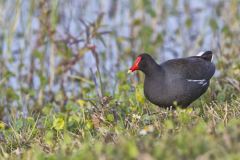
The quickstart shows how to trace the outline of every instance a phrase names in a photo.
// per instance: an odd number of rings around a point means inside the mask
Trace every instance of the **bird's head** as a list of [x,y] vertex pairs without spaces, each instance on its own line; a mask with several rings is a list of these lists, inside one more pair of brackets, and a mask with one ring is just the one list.
[[148,54],[146,53],[142,53],[144,54],[141,54],[137,57],[132,66],[128,71],[128,73],[131,73],[137,70],[140,70],[144,72],[147,69],[151,66],[156,64],[152,57]]

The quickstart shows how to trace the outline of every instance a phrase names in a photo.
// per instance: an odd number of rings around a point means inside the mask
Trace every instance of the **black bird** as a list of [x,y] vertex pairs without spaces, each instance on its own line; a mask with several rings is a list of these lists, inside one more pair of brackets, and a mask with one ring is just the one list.
[[136,70],[141,70],[145,74],[144,87],[144,93],[147,99],[154,104],[160,107],[175,107],[175,102],[179,107],[185,108],[191,104],[195,100],[205,93],[209,85],[210,80],[215,72],[215,65],[211,61],[213,56],[211,51],[207,51],[205,52],[201,52],[201,55],[193,56],[185,58],[181,58],[169,60],[159,65],[155,61],[149,54],[144,53],[138,56],[133,65],[128,72],[133,72]]

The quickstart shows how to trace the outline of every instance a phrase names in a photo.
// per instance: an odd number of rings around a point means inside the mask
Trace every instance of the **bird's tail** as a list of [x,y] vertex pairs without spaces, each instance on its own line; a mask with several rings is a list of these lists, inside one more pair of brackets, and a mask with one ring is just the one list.
[[196,56],[198,56],[208,61],[212,62],[213,58],[213,54],[212,51],[203,51],[205,52],[201,52]]

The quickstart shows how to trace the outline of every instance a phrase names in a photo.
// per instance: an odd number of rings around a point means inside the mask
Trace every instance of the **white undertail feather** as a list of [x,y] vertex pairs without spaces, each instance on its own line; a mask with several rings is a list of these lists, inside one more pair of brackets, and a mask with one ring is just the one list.
[[195,56],[201,56],[206,52],[202,51],[200,52]]
[[[202,56],[205,52],[206,51],[201,51],[195,56]],[[213,60],[213,56],[212,54],[211,61],[212,63]]]

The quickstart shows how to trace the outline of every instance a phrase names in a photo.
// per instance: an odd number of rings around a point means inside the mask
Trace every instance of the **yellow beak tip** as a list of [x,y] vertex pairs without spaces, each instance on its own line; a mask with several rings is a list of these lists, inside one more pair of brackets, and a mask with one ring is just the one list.
[[128,74],[133,72],[130,70],[129,69],[127,73],[128,73]]

